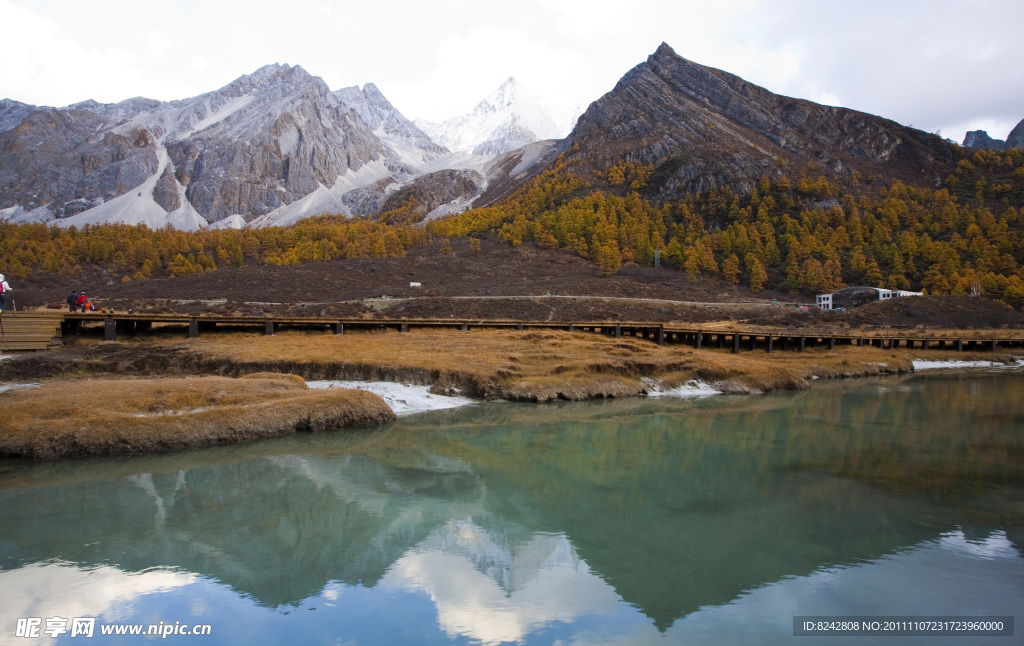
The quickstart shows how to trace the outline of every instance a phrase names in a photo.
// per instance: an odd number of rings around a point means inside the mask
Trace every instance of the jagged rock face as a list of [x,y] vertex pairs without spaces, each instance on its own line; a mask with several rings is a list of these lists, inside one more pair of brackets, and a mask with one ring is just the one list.
[[631,160],[658,165],[670,159],[671,171],[657,193],[663,199],[722,185],[746,193],[762,175],[781,175],[778,159],[800,166],[811,160],[831,172],[846,172],[855,167],[876,165],[897,166],[920,179],[922,171],[931,181],[941,181],[952,162],[952,151],[942,139],[872,115],[777,95],[725,72],[696,64],[678,56],[664,43],[649,59],[626,74],[611,92],[592,103],[564,144],[570,158],[616,158],[627,151]]
[[545,140],[530,144],[516,150],[498,155],[483,168],[487,186],[473,205],[484,207],[494,204],[510,194],[523,184],[544,170],[547,165],[555,160],[560,150],[561,140]]
[[404,116],[388,101],[374,84],[366,83],[362,90],[355,86],[338,90],[333,93],[345,105],[356,111],[360,118],[378,135],[395,141],[398,145],[417,154],[421,161],[428,161],[449,153],[448,149],[436,143],[426,134]]
[[149,129],[142,127],[112,128],[109,119],[91,110],[42,108],[33,110],[16,126],[0,134],[0,205],[20,204],[28,209],[50,204],[50,209],[58,218],[73,215],[99,203],[121,195],[139,185],[158,170],[156,139]]
[[390,194],[385,201],[381,210],[385,211],[398,208],[414,197],[416,204],[412,209],[414,213],[427,214],[439,207],[459,199],[465,199],[473,197],[479,193],[484,181],[483,175],[473,170],[459,170],[449,169],[426,174]]
[[0,132],[4,132],[13,128],[26,118],[36,108],[30,105],[8,99],[0,100]]
[[178,182],[185,186],[187,199],[210,223],[239,213],[248,220],[270,212],[310,193],[322,185],[331,186],[337,177],[376,158],[390,159],[392,155],[361,120],[337,99],[322,80],[311,76],[299,67],[280,66],[273,74],[243,81],[240,86],[256,83],[247,104],[222,120],[167,146]]
[[348,207],[353,216],[367,217],[376,215],[380,213],[388,194],[389,190],[397,189],[398,183],[390,176],[372,184],[345,193],[342,199],[343,204]]
[[984,129],[967,132],[962,146],[980,149],[1002,150],[1006,147],[1007,143],[1001,140],[992,139]]
[[1007,147],[1020,148],[1024,148],[1024,120],[1021,120],[1008,135],[1006,143]]
[[168,212],[175,211],[181,207],[181,201],[176,180],[173,173],[170,165],[167,165],[153,190],[153,197],[155,202]]
[[182,208],[181,194],[210,223],[238,213],[248,221],[298,199],[324,186],[331,187],[339,177],[374,160],[400,171],[403,160],[380,140],[358,114],[339,100],[321,79],[311,76],[299,67],[271,64],[216,91],[181,101],[163,102],[139,97],[111,105],[85,101],[63,109],[39,108],[5,100],[0,105],[0,209],[16,205],[27,211],[45,205],[58,218],[74,215],[129,192],[153,177],[155,186],[149,197],[168,212]]

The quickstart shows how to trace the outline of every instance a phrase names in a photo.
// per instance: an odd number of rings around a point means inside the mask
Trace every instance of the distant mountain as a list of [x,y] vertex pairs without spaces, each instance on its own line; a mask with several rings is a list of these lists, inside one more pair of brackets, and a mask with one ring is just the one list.
[[991,138],[985,130],[968,131],[963,142],[963,146],[973,148],[981,148],[995,150],[1002,150],[1006,148],[1006,141]]
[[590,105],[564,143],[567,157],[581,162],[597,178],[619,158],[656,166],[654,180],[648,183],[652,198],[670,199],[688,192],[701,192],[725,185],[746,194],[762,176],[776,177],[811,162],[832,173],[878,170],[938,185],[947,174],[952,158],[950,144],[937,137],[870,114],[777,95],[727,72],[699,65],[677,55],[667,44],[662,44],[652,56],[622,77],[613,90]]
[[454,151],[462,151],[491,158],[502,153],[512,151],[534,142],[547,139],[559,139],[565,136],[567,129],[559,124],[556,117],[511,76],[493,93],[482,101],[468,114],[450,119],[441,124],[434,124],[420,120],[415,123],[435,141]]
[[963,144],[966,147],[996,150],[1004,150],[1010,148],[1024,148],[1024,118],[1012,130],[1005,141],[991,138],[985,130],[979,130],[968,132],[965,137]]

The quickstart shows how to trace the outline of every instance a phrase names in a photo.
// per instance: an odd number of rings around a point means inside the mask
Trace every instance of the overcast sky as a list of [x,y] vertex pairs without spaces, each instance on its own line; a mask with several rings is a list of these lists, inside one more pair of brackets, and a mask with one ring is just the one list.
[[966,130],[983,129],[1001,140],[1024,115],[1024,46],[1020,41],[1024,4],[1021,0],[858,0],[851,2],[812,0],[512,0],[391,0],[387,2],[337,0],[237,1],[207,0],[0,0],[4,53],[0,60],[0,96],[38,105],[64,105],[88,99],[109,103],[140,95],[167,101],[212,91],[268,63],[299,65],[336,88],[373,82],[404,115],[438,121],[467,112],[511,74],[553,108],[587,107],[665,41],[684,58],[732,72],[773,92],[863,110],[962,142]]

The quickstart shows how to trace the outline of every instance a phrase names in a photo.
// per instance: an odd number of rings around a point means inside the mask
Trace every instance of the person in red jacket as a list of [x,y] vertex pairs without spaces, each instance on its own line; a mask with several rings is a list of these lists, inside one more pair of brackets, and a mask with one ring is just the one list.
[[87,300],[85,292],[80,293],[76,302],[76,306],[80,309],[81,312],[85,312]]

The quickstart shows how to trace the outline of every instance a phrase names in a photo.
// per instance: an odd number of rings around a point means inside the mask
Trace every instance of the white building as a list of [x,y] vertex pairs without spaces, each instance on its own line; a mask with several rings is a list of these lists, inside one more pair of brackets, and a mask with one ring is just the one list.
[[853,286],[839,289],[833,293],[816,295],[816,303],[819,308],[825,310],[831,310],[839,308],[847,309],[859,306],[875,300],[888,300],[894,298],[913,296],[922,296],[924,292],[917,292],[860,286]]

